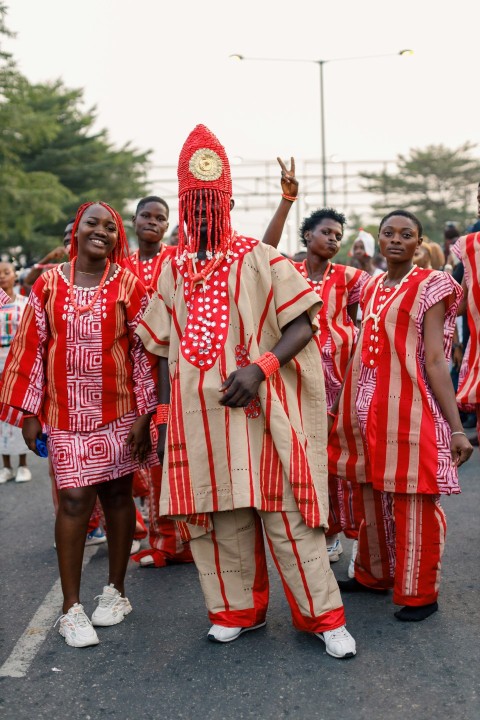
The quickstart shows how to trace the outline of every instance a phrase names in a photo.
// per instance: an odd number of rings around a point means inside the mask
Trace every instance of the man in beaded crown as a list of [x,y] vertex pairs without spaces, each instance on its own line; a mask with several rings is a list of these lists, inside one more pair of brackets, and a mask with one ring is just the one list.
[[[204,125],[198,125],[186,140],[180,155],[178,168],[179,190],[179,218],[184,220],[179,225],[178,255],[185,262],[192,276],[204,277],[230,252],[232,236],[230,212],[234,204],[232,197],[232,185],[229,162],[223,147],[216,137]],[[194,269],[199,253],[207,259],[207,265],[197,274]]]
[[216,642],[232,642],[244,632],[264,626],[268,603],[268,577],[264,544],[264,529],[285,586],[295,628],[316,633],[334,658],[355,656],[355,641],[346,630],[344,611],[336,580],[329,566],[325,538],[328,510],[326,463],[326,427],[325,386],[311,342],[321,301],[306,281],[275,248],[232,231],[230,211],[233,206],[230,170],[224,147],[204,125],[198,125],[182,147],[178,168],[180,225],[178,254],[164,267],[155,293],[136,331],[149,351],[159,356],[158,454],[163,467],[160,514],[175,517],[184,539],[189,541],[212,624],[207,638]]

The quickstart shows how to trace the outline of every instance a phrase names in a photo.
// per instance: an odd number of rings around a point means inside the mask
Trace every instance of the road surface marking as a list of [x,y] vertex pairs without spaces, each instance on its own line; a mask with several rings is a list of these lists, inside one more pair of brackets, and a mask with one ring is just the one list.
[[[24,632],[17,642],[10,655],[0,669],[0,677],[25,677],[35,657],[47,635],[52,630],[52,625],[59,615],[59,608],[62,604],[62,595],[60,578],[58,579],[47,594]],[[85,547],[83,568],[87,565],[98,550],[100,545]]]

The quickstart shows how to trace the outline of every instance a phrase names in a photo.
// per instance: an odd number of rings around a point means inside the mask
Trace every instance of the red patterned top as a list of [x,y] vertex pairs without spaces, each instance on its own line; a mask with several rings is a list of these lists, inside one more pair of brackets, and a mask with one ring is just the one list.
[[[149,361],[134,331],[148,301],[142,283],[131,273],[119,267],[105,285],[91,312],[77,315],[69,300],[69,284],[61,265],[41,275],[33,286],[22,320],[10,350],[0,388],[0,403],[38,415],[51,427],[71,431],[92,431],[126,414],[136,407],[140,414],[154,410],[156,404],[156,392]],[[74,286],[76,303],[80,305],[88,304],[96,288],[86,289]]]
[[154,292],[155,292],[160,274],[166,262],[176,254],[177,248],[174,246],[168,246],[161,242],[159,251],[154,257],[146,260],[140,260],[138,249],[123,262],[123,266],[135,274],[143,283],[150,298]]
[[305,261],[293,264],[324,302],[317,317],[321,331],[315,337],[321,356],[326,388],[327,404],[330,408],[338,395],[359,331],[348,313],[348,307],[359,302],[361,291],[370,276],[364,271],[348,266],[330,263],[321,281],[314,281],[309,278]]

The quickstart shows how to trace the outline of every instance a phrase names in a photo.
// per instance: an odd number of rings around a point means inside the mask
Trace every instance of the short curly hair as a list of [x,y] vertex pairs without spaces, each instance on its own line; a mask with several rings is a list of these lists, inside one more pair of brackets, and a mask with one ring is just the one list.
[[306,246],[306,242],[305,235],[307,231],[314,230],[320,222],[325,219],[329,219],[339,223],[342,227],[342,233],[346,222],[346,218],[344,214],[338,212],[332,208],[324,208],[312,212],[310,216],[304,219],[300,227],[299,232],[302,243]]

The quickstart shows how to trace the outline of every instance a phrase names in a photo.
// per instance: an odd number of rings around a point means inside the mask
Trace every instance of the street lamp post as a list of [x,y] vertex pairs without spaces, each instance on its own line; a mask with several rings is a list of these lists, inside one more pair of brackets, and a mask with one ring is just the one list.
[[270,62],[285,62],[315,63],[319,68],[320,110],[321,157],[322,190],[323,204],[325,208],[327,205],[327,169],[325,129],[325,113],[324,90],[324,65],[328,62],[334,62],[358,60],[365,60],[396,56],[407,56],[413,54],[413,50],[405,49],[394,53],[353,57],[344,57],[314,60],[302,59],[272,58],[248,57],[238,54],[231,54],[230,58],[241,61]]
[[324,104],[324,92],[323,69],[325,61],[319,59],[318,63],[319,67],[320,89],[320,115],[321,137],[321,155],[322,177],[323,206],[327,207],[327,177],[326,154],[325,131]]

